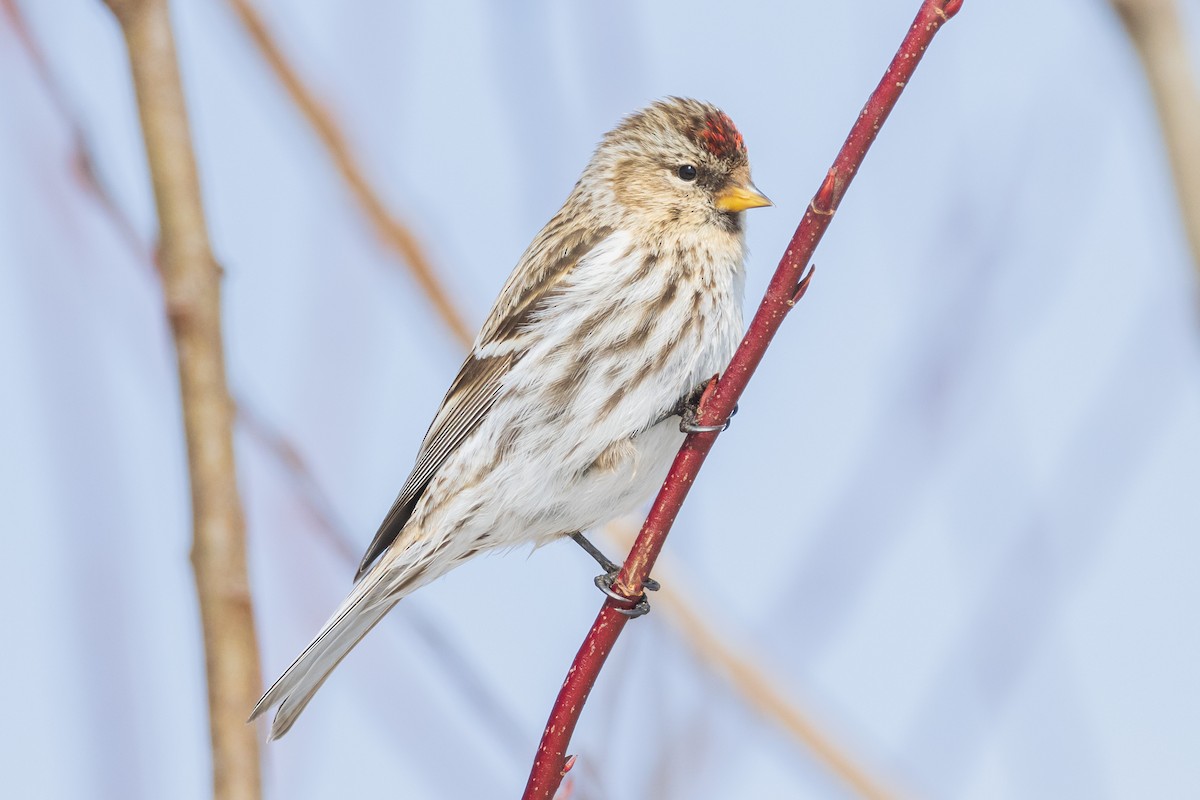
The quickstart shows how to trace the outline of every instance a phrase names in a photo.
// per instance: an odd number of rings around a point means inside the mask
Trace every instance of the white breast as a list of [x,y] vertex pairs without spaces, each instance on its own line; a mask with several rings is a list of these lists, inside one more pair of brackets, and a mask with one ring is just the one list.
[[645,253],[634,251],[629,235],[618,233],[605,240],[583,259],[556,290],[555,298],[530,328],[529,349],[504,382],[502,393],[475,435],[451,459],[480,466],[485,471],[460,488],[435,480],[445,502],[437,515],[470,515],[456,526],[464,537],[485,536],[488,546],[508,546],[530,541],[542,543],[561,534],[589,528],[636,509],[658,489],[682,440],[677,417],[663,418],[694,387],[725,368],[742,334],[742,295],[744,280],[741,240],[731,237],[726,247],[703,249],[699,259],[684,259],[678,247],[662,248],[648,270]]

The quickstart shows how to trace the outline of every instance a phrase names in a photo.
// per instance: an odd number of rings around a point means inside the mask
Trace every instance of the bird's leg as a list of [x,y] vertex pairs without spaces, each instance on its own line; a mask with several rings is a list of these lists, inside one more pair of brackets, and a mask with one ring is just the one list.
[[723,424],[713,425],[699,425],[695,423],[700,401],[710,382],[706,382],[700,384],[678,402],[672,413],[681,417],[679,428],[682,433],[698,433],[724,431],[730,426],[732,418],[738,411],[738,405],[735,405],[729,417]]
[[[574,532],[569,536],[603,568],[606,574],[615,580],[620,571],[621,567],[606,556],[580,532]],[[649,578],[642,584],[645,589],[651,591],[657,591],[661,585],[655,580]]]
[[580,532],[575,532],[569,535],[574,541],[604,569],[606,573],[615,573],[619,570],[619,566],[609,559]]
[[[600,590],[608,596],[626,605],[632,603],[632,607],[616,609],[621,613],[631,617],[639,617],[649,612],[649,604],[644,594],[636,600],[620,595],[611,588],[622,568],[607,557],[580,532],[570,533],[571,538],[600,565],[605,572],[595,578],[595,583]],[[656,591],[660,588],[660,583],[648,577],[643,583],[643,590]]]

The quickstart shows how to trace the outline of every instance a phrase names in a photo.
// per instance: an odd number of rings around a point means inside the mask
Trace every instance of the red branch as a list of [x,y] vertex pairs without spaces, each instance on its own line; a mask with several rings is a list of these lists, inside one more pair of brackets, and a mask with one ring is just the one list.
[[[728,418],[783,320],[805,292],[813,271],[803,272],[874,139],[913,74],[925,50],[940,27],[961,8],[962,0],[924,0],[914,21],[878,86],[869,98],[795,232],[745,336],[724,375],[705,390],[696,420],[699,425],[718,425]],[[610,598],[606,601],[573,661],[554,705],[536,755],[522,800],[551,800],[571,764],[564,754],[585,703],[606,659],[629,618],[619,612],[625,606]],[[666,537],[718,433],[689,434],[681,448],[613,588],[629,598],[640,596],[643,584],[662,549]]]

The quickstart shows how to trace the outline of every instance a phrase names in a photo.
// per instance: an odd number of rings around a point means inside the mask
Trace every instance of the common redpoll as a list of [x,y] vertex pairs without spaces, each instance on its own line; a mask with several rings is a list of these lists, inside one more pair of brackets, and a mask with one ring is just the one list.
[[741,336],[744,277],[743,210],[770,204],[753,186],[743,139],[727,115],[708,103],[670,97],[628,117],[604,137],[565,204],[534,239],[509,278],[427,432],[412,471],[361,562],[356,585],[318,635],[257,703],[251,719],[278,705],[270,737],[285,734],[332,670],[400,599],[480,552],[526,544],[537,546],[581,532],[639,508],[661,484],[684,437],[675,414],[698,386],[726,367]]

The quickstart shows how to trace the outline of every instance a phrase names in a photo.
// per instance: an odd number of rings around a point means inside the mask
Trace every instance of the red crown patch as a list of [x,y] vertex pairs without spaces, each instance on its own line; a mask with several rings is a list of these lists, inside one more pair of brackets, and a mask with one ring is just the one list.
[[702,127],[696,133],[697,138],[708,151],[718,158],[727,158],[740,151],[744,151],[744,143],[742,137],[728,116],[721,112],[716,112],[705,117]]

